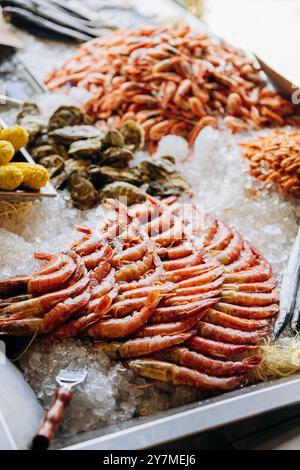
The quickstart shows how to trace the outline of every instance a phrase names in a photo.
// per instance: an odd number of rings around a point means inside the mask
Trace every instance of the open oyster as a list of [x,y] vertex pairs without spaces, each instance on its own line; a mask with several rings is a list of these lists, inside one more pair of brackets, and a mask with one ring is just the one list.
[[128,163],[134,158],[132,151],[125,147],[111,147],[102,152],[101,155],[101,163],[107,165],[119,168],[123,168],[123,169],[128,167]]
[[40,160],[50,155],[52,155],[56,153],[55,148],[53,145],[49,144],[45,143],[47,144],[36,146],[38,147],[33,147],[31,153],[34,159],[40,162]]
[[129,146],[134,151],[138,150],[142,148],[143,148],[145,141],[145,135],[144,130],[137,122],[133,121],[127,121],[124,125],[122,131],[122,133],[124,137],[125,144]]
[[82,209],[87,209],[93,207],[98,201],[98,193],[95,188],[91,181],[84,177],[75,173],[70,176],[68,183],[68,188],[75,207]]
[[125,143],[124,138],[121,132],[117,130],[109,130],[106,134],[102,141],[103,147],[104,149],[110,147],[123,147]]
[[17,123],[22,127],[26,129],[29,134],[29,139],[30,141],[34,140],[37,135],[45,129],[45,124],[41,114],[40,110],[36,104],[29,102],[25,102],[22,106],[20,111],[17,116]]
[[82,141],[82,140],[98,138],[100,140],[103,136],[103,132],[93,126],[87,125],[75,125],[71,126],[67,126],[53,130],[48,134],[57,142],[64,144],[70,144],[77,141]]
[[140,185],[140,180],[139,173],[134,169],[123,169],[106,166],[99,167],[99,166],[94,165],[89,168],[89,174],[91,179],[97,188],[99,188],[104,184],[119,181],[127,182],[136,185]]
[[87,123],[87,119],[85,115],[82,110],[78,107],[74,106],[61,106],[53,113],[49,120],[48,127],[48,131],[51,132],[57,129],[68,126],[82,125]]
[[41,112],[37,104],[33,102],[24,102],[22,105],[20,110],[17,115],[17,119],[18,121],[28,116],[29,115],[37,115],[41,116]]
[[82,159],[74,160],[70,159],[65,162],[65,167],[69,175],[76,174],[80,175],[84,177],[88,177],[89,165],[86,161],[87,160]]
[[41,158],[39,163],[44,166],[47,170],[51,178],[57,175],[63,171],[65,167],[65,162],[63,158],[58,155],[49,155],[42,158]]
[[175,164],[175,158],[168,156],[163,157],[153,157],[150,159],[146,159],[141,162],[138,167],[138,171],[140,172],[142,182],[147,183],[148,185],[148,192],[153,195],[159,196],[178,195],[190,191],[190,187],[188,183],[177,170]]
[[88,180],[88,163],[84,160],[75,160],[69,159],[64,161],[64,169],[58,174],[52,178],[51,182],[56,189],[61,189],[65,187],[69,180],[72,175],[78,175]]
[[94,156],[99,154],[100,151],[102,146],[102,142],[101,138],[97,137],[95,138],[90,138],[83,140],[79,140],[72,143],[70,147],[68,152],[70,156],[74,158],[81,157],[94,157]]
[[129,183],[125,182],[118,181],[113,183],[108,184],[102,188],[99,192],[100,201],[104,201],[107,198],[122,199],[124,203],[124,197],[128,205],[136,203],[143,202],[146,197],[146,193],[139,188]]

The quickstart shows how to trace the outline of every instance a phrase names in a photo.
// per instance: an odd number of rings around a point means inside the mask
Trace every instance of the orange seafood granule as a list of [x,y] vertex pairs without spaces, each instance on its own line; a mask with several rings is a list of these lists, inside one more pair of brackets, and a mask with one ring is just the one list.
[[92,40],[80,46],[76,54],[72,57],[59,69],[53,72],[46,78],[45,82],[50,90],[57,90],[63,87],[75,86],[86,89],[94,95],[86,104],[86,110],[95,124],[100,127],[120,127],[128,120],[136,120],[143,126],[149,150],[154,150],[157,143],[164,135],[171,134],[182,136],[188,139],[189,143],[193,144],[200,130],[207,125],[217,127],[217,117],[224,118],[224,123],[234,132],[246,130],[249,126],[256,129],[270,125],[295,124],[300,118],[294,116],[294,106],[275,91],[267,88],[258,68],[243,52],[221,41],[206,35],[196,35],[191,32],[189,27],[178,28],[160,27],[152,27],[134,31],[120,30],[110,35]]
[[274,130],[267,136],[255,138],[255,140],[240,144],[244,147],[243,156],[250,160],[250,174],[261,181],[275,183],[279,193],[284,194],[288,193],[296,197],[300,197],[300,131],[293,131],[289,132]]

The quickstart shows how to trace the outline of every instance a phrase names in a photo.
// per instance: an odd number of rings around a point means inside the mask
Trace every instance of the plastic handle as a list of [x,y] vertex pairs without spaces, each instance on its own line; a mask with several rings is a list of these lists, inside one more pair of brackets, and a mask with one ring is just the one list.
[[56,430],[59,426],[61,424],[64,412],[72,397],[72,393],[70,389],[65,387],[57,389],[54,401],[49,409],[45,414],[42,424],[34,438],[32,444],[32,450],[46,450],[49,446]]

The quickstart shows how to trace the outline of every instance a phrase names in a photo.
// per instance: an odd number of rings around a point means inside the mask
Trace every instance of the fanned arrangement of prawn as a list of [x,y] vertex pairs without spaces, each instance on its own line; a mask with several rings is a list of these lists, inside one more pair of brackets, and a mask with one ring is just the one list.
[[68,249],[56,254],[37,253],[36,258],[45,262],[33,275],[0,280],[0,333],[5,335],[42,335],[45,341],[63,340],[72,337],[83,336],[90,337],[95,346],[114,359],[127,361],[130,368],[145,377],[217,391],[228,390],[243,384],[249,373],[260,364],[259,343],[268,333],[270,324],[278,309],[278,295],[276,283],[272,276],[271,269],[264,257],[237,232],[209,215],[204,217],[200,210],[192,204],[183,204],[172,198],[161,201],[149,197],[146,203],[129,208],[114,200],[107,200],[107,204],[115,213],[115,218],[106,222],[99,228],[77,227],[83,236]]
[[299,116],[293,116],[294,110],[292,103],[286,100],[275,91],[267,88],[256,65],[240,51],[222,41],[206,36],[193,34],[189,27],[173,28],[160,26],[140,29],[135,31],[127,30],[120,30],[104,37],[98,38],[81,45],[76,54],[68,60],[61,68],[50,73],[45,82],[51,91],[74,86],[87,89],[93,96],[86,104],[86,110],[95,124],[102,128],[113,127],[120,128],[128,120],[137,120],[144,129],[149,151],[154,150],[158,141],[167,134],[179,135],[187,138],[192,145],[202,128],[208,125],[217,127],[217,117],[224,118],[224,123],[234,132],[243,131],[250,126],[256,129],[269,125],[299,124]]
[[[204,220],[203,246],[207,254],[209,269],[201,273],[186,265],[184,261],[195,255],[193,243],[185,240],[169,247],[169,249],[161,248],[159,252],[167,269],[173,266],[175,270],[166,272],[176,273],[176,263],[172,264],[174,260],[181,265],[180,270],[190,270],[191,277],[184,279],[176,278],[176,291],[173,297],[178,305],[184,296],[197,304],[197,296],[203,294],[213,288],[218,290],[215,304],[209,307],[193,327],[196,333],[181,345],[168,348],[149,357],[130,360],[130,367],[142,376],[158,380],[170,381],[176,384],[192,385],[205,390],[228,390],[243,384],[248,374],[260,364],[259,344],[268,333],[271,322],[278,311],[278,296],[277,283],[272,276],[271,267],[261,254],[236,231],[207,214]],[[183,224],[186,228],[191,220],[189,210],[184,209],[174,201],[174,215],[183,214]],[[177,248],[184,245],[184,255],[181,259]],[[146,326],[144,331],[152,332],[151,326]],[[141,209],[136,209],[136,213],[141,213]],[[173,330],[169,325],[168,332]],[[167,298],[163,303],[169,303]]]

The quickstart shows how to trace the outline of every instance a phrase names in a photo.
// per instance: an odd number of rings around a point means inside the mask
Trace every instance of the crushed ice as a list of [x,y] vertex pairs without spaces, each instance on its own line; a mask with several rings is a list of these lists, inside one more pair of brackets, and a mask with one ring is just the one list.
[[[239,229],[243,235],[261,249],[279,276],[288,258],[290,248],[296,233],[299,209],[293,200],[283,199],[274,192],[263,189],[248,174],[248,163],[241,157],[238,141],[254,136],[250,134],[234,136],[228,131],[205,128],[197,138],[194,150],[189,152],[185,139],[174,136],[168,136],[161,140],[157,151],[159,155],[166,154],[175,155],[179,166],[193,186],[196,201],[205,205],[205,209]],[[78,389],[64,419],[63,429],[66,434],[74,434],[80,431],[94,429],[105,424],[125,420],[135,415],[146,415],[196,400],[197,392],[189,388],[164,384],[151,388],[136,387],[145,383],[143,379],[138,379],[122,365],[110,361],[103,352],[95,351],[89,343],[83,343],[78,340],[70,340],[61,344],[46,345],[39,341],[35,342],[20,362],[24,375],[45,405],[49,405],[55,391],[55,378],[60,369],[70,366],[87,367],[89,377]],[[34,250],[53,252],[70,245],[79,236],[74,228],[75,224],[99,225],[107,215],[103,205],[85,212],[72,208],[67,192],[63,192],[54,200],[46,200],[36,204],[27,212],[25,217],[18,215],[0,221],[0,267],[1,277],[32,272],[37,267],[33,257]],[[142,158],[146,153],[140,152],[136,159]]]
[[196,400],[199,395],[196,390],[186,387],[178,387],[168,384],[163,384],[159,386],[145,386],[145,380],[137,377],[133,372],[121,364],[111,361],[104,352],[95,349],[88,340],[84,341],[71,339],[62,343],[58,342],[51,344],[38,340],[20,360],[20,365],[26,380],[30,383],[45,407],[49,407],[54,397],[55,391],[57,385],[55,379],[61,369],[79,370],[86,369],[87,373],[85,381],[77,386],[70,404],[66,410],[62,425],[63,435],[70,436],[79,432],[96,429],[106,424],[116,423],[127,420],[136,415],[145,416]]

